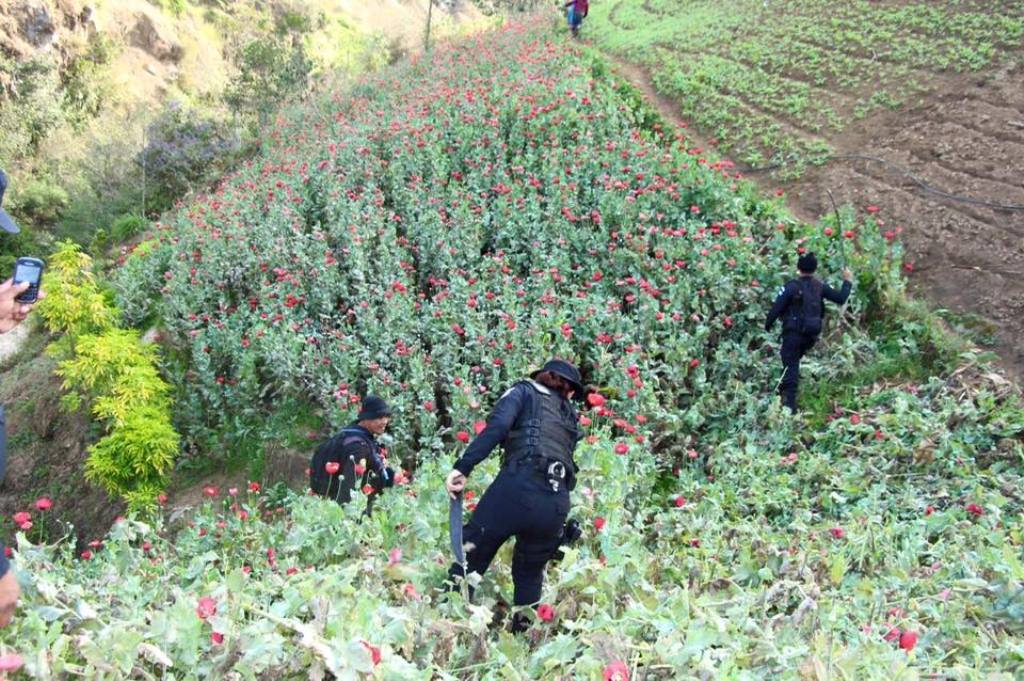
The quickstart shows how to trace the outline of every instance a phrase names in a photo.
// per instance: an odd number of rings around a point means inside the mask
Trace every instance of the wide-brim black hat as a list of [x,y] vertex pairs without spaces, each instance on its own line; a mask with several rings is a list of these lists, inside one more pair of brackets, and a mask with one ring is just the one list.
[[531,378],[536,378],[537,375],[543,372],[549,372],[554,374],[565,380],[573,387],[576,397],[582,399],[583,387],[580,373],[576,367],[568,361],[556,359],[552,359],[545,363],[542,368],[535,371],[531,374]]
[[388,403],[379,396],[370,394],[365,397],[362,402],[361,409],[357,416],[357,420],[371,420],[393,415]]

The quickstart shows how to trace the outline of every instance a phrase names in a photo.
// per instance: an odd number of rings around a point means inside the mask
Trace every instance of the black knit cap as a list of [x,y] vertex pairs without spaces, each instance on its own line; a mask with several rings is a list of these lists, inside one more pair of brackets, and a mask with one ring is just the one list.
[[357,416],[357,420],[372,420],[387,416],[391,416],[392,412],[387,403],[380,397],[376,395],[370,394],[363,399],[360,411]]
[[574,388],[576,397],[581,397],[583,392],[580,373],[574,365],[567,361],[558,359],[552,359],[545,363],[543,367],[531,374],[531,378],[536,378],[537,375],[543,372],[550,372],[566,380]]
[[808,252],[798,257],[797,266],[798,270],[805,273],[812,273],[816,271],[818,265],[816,255],[812,252]]

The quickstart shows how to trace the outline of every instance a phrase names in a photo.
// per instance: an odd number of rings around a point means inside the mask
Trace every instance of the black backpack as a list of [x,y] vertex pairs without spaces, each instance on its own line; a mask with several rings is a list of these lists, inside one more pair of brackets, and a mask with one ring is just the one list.
[[793,304],[799,312],[798,327],[799,332],[808,336],[816,336],[821,333],[823,326],[823,309],[822,282],[815,278],[803,278],[797,281],[799,287],[796,298]]
[[[338,484],[342,484],[346,467],[351,465],[350,461],[342,460],[343,447],[355,439],[365,441],[373,451],[372,443],[364,434],[348,428],[344,428],[334,436],[319,446],[312,457],[310,467],[310,487],[316,494],[327,495],[332,493],[332,477]],[[329,462],[335,462],[340,464],[339,473],[332,476],[326,472],[325,465]]]

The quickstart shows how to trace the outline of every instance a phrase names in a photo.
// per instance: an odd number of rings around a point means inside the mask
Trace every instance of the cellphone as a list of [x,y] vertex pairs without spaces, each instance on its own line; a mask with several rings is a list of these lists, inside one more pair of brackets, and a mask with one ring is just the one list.
[[29,288],[15,297],[15,301],[21,303],[34,303],[37,299],[44,267],[44,262],[40,259],[28,257],[21,257],[16,260],[13,284],[25,282],[30,284]]

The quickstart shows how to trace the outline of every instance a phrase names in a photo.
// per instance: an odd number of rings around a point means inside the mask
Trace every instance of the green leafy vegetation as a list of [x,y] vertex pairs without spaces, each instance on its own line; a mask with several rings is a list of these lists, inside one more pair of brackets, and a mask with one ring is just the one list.
[[60,404],[73,412],[88,404],[95,418],[105,426],[106,434],[89,448],[85,477],[102,486],[109,494],[124,497],[130,509],[138,511],[152,507],[167,484],[168,476],[179,449],[179,438],[171,424],[170,388],[157,371],[157,355],[154,346],[141,344],[138,331],[117,328],[118,311],[110,305],[93,276],[91,258],[70,242],[64,242],[54,254],[43,282],[48,296],[39,303],[39,312],[52,332],[64,334],[49,350],[60,359],[56,374],[62,378],[65,391]]
[[[362,497],[347,506],[280,490],[208,488],[204,506],[181,528],[135,518],[116,523],[105,541],[82,551],[18,540],[16,560],[26,570],[24,604],[12,627],[0,632],[0,649],[19,652],[30,677],[73,675],[275,678],[614,678],[859,678],[1014,678],[1024,671],[1023,515],[1024,412],[1018,392],[966,347],[905,301],[901,244],[870,215],[847,212],[842,233],[830,224],[803,225],[736,176],[731,164],[692,153],[590,52],[535,25],[512,24],[379,74],[312,106],[290,108],[277,118],[259,155],[163,219],[153,238],[133,248],[113,282],[119,307],[130,323],[158,323],[186,466],[198,459],[230,460],[254,443],[349,421],[366,391],[381,393],[396,407],[388,451],[412,478],[382,497],[371,520],[358,522]],[[508,386],[552,355],[573,359],[605,400],[585,408],[574,513],[588,531],[547,574],[543,603],[525,637],[504,633],[511,587],[508,548],[501,552],[472,602],[439,590],[447,565],[447,499],[441,483],[460,444]],[[781,370],[763,318],[775,288],[788,277],[800,247],[816,251],[828,270],[849,264],[857,276],[854,294],[807,363],[804,416],[791,417],[772,392]],[[493,459],[471,476],[467,511],[498,469]]]
[[1024,38],[1024,10],[1017,2],[879,3],[862,0],[837,4],[828,0],[654,2],[649,0],[611,0],[594,4],[585,31],[602,46],[648,68],[657,89],[679,102],[682,115],[739,159],[756,166],[785,164],[787,174],[799,174],[807,164],[821,161],[832,151],[828,139],[856,120],[885,108],[896,108],[924,91],[925,85],[941,74],[972,72],[1002,61]]

